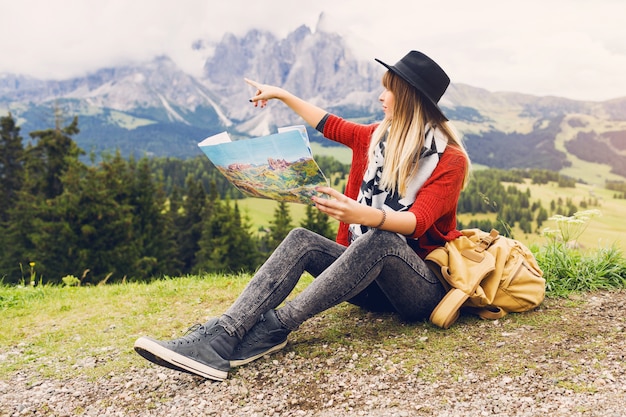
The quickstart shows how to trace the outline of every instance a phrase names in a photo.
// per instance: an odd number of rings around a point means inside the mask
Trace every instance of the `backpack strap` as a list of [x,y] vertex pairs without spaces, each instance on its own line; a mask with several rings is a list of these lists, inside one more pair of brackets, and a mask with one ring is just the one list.
[[427,255],[426,260],[440,267],[432,269],[448,291],[431,313],[430,320],[433,324],[445,329],[449,328],[459,317],[461,308],[471,295],[475,294],[483,278],[495,269],[495,258],[486,250],[498,237],[498,232],[494,229],[489,234],[485,233],[475,240],[465,235],[448,242],[442,247],[436,249]]
[[465,292],[457,288],[451,288],[431,313],[430,317],[430,321],[434,324],[444,329],[448,329],[458,318],[460,314],[460,309],[463,304],[469,297]]
[[[482,319],[489,320],[495,320],[503,317],[508,313],[497,306],[486,306],[484,307],[465,307],[464,310],[470,313],[478,316]],[[476,251],[481,252],[487,250],[495,240],[499,237],[499,233],[496,229],[492,229],[489,234],[484,236],[478,241]]]
[[490,320],[495,320],[503,317],[508,313],[501,308],[496,306],[491,305],[484,307],[464,307],[463,309],[469,313],[479,316],[481,319]]
[[499,234],[498,230],[492,229],[490,233],[489,234],[482,237],[480,239],[477,243],[478,246],[475,249],[476,252],[482,252],[488,249],[491,244],[498,238]]

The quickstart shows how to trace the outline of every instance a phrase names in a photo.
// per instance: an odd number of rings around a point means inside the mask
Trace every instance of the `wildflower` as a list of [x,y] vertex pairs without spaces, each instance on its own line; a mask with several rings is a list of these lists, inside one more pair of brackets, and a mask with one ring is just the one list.
[[36,263],[32,261],[29,263],[30,267],[30,285],[34,287],[36,284],[36,273],[34,269]]
[[600,211],[596,209],[591,209],[578,212],[571,216],[555,215],[548,219],[556,222],[557,230],[544,229],[544,235],[553,239],[559,239],[563,242],[575,242],[582,234],[586,229],[591,219],[601,215]]

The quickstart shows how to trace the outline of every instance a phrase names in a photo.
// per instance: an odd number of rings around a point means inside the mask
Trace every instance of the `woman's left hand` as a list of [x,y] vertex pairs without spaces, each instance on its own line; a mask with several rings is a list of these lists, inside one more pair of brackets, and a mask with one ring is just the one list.
[[317,187],[315,191],[328,195],[329,198],[314,196],[311,198],[315,203],[316,208],[335,219],[348,224],[367,224],[366,220],[369,207],[361,204],[330,187]]

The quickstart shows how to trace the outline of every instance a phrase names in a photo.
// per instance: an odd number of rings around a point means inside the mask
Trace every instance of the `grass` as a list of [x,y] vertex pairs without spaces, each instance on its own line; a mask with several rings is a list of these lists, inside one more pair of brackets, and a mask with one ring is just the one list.
[[[592,219],[584,233],[577,241],[580,248],[585,248],[593,251],[599,248],[615,247],[622,250],[626,250],[626,242],[624,238],[626,234],[626,224],[623,220],[623,214],[626,210],[626,200],[613,198],[614,191],[607,190],[584,184],[576,184],[576,188],[560,188],[554,183],[543,185],[532,184],[528,181],[524,184],[504,184],[505,186],[514,185],[523,191],[530,188],[531,196],[531,202],[541,201],[544,208],[548,209],[551,201],[560,198],[564,201],[570,198],[577,207],[581,207],[581,202],[590,199],[597,199],[599,205],[587,207],[591,209],[596,209],[600,211],[601,215]],[[546,220],[538,231],[534,224],[534,233],[525,234],[518,226],[513,228],[513,236],[528,246],[545,244],[546,240],[542,233],[543,228],[555,228],[555,222]],[[487,219],[495,221],[497,216],[495,213],[478,213],[474,215],[467,213],[457,215],[460,221],[467,225],[471,220],[480,220]]]
[[[28,286],[0,286],[0,379],[19,370],[27,369],[42,377],[62,378],[79,376],[95,379],[122,372],[137,366],[148,366],[132,350],[133,341],[144,334],[167,340],[178,337],[192,324],[224,312],[249,281],[250,275],[210,275],[167,278],[149,283],[128,283],[75,287],[46,285]],[[306,322],[290,339],[290,351],[312,360],[339,360],[354,367],[355,372],[384,372],[417,373],[422,378],[434,381],[443,374],[464,378],[473,372],[480,372],[496,349],[499,354],[520,355],[519,346],[508,337],[529,329],[542,328],[543,344],[533,347],[532,343],[525,348],[541,351],[572,336],[562,332],[576,332],[576,328],[562,328],[563,311],[542,307],[542,314],[512,314],[498,321],[498,326],[470,317],[464,317],[448,330],[442,330],[428,323],[416,325],[401,321],[396,316],[367,313],[349,304],[341,304]],[[590,258],[560,247],[551,249],[565,251],[557,263],[552,255],[546,258],[538,257],[549,274],[563,274],[563,268],[571,272],[563,282],[553,277],[548,280],[551,299],[546,300],[549,306],[558,298],[599,288],[626,288],[626,261],[616,252],[601,252]],[[501,363],[489,372],[493,375],[516,375],[525,371],[527,363],[514,360]],[[583,298],[574,297],[559,300],[561,308],[575,309],[581,306]],[[292,294],[298,294],[313,278],[305,275]],[[580,330],[578,337],[590,337],[589,326]],[[595,345],[590,348],[599,356],[604,351]],[[595,265],[590,275],[586,273],[590,263]],[[611,278],[598,285],[605,275]],[[377,352],[369,355],[357,353],[369,351]],[[424,352],[415,356],[415,350]]]
[[[579,238],[579,243],[584,247],[594,250],[599,247],[606,247],[614,244],[626,250],[623,239],[626,234],[626,225],[623,214],[626,210],[626,200],[613,198],[614,192],[591,185],[577,184],[575,188],[559,188],[553,182],[546,185],[535,185],[528,183],[519,187],[525,190],[527,186],[531,193],[531,201],[540,200],[545,207],[549,207],[550,201],[560,198],[564,201],[569,198],[579,207],[582,200],[597,199],[599,204],[597,207],[589,207],[589,209],[597,209],[601,211],[601,216],[594,218],[583,235]],[[525,240],[529,244],[542,242],[542,237],[537,234],[523,236],[521,232],[515,235],[521,240]],[[543,227],[554,225],[550,222],[546,222]]]
[[346,164],[351,164],[352,156],[352,150],[345,146],[323,146],[316,142],[311,142],[311,148],[314,156],[317,155],[321,155],[332,156],[341,163]]
[[614,247],[602,248],[595,252],[582,253],[578,251],[564,248],[562,244],[553,243],[537,254],[537,258],[543,270],[547,283],[547,290],[554,295],[565,296],[572,292],[606,290],[626,287],[626,262],[621,251]]
[[[275,210],[277,209],[279,203],[273,200],[256,198],[247,198],[240,200],[236,200],[241,212],[248,216],[253,230],[257,230],[269,227],[270,223],[273,219]],[[300,224],[301,220],[305,218],[305,213],[306,207],[304,204],[292,203],[287,203],[294,226]]]
[[[0,353],[0,377],[25,367],[36,370],[44,376],[62,376],[75,366],[87,369],[86,374],[95,377],[105,375],[121,367],[126,368],[137,362],[132,347],[134,340],[144,334],[166,339],[178,337],[194,322],[204,322],[210,317],[224,312],[248,282],[249,275],[213,275],[167,278],[149,283],[127,283],[108,285],[73,287],[48,285],[36,286],[0,286]],[[310,279],[304,279],[295,290],[299,291]]]

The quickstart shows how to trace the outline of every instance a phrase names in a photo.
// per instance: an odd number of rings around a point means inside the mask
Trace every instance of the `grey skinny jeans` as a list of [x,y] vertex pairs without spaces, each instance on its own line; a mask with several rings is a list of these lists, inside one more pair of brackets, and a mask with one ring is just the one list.
[[300,294],[276,311],[279,321],[288,329],[295,330],[306,320],[321,312],[346,300],[369,310],[395,311],[405,320],[413,321],[426,319],[445,294],[445,289],[436,276],[419,256],[395,233],[373,229],[355,240],[348,248],[304,228],[297,228],[291,231],[253,277],[235,302],[219,320],[227,332],[242,337],[258,320],[261,315],[271,309],[276,309],[288,297],[305,271],[316,277]]

